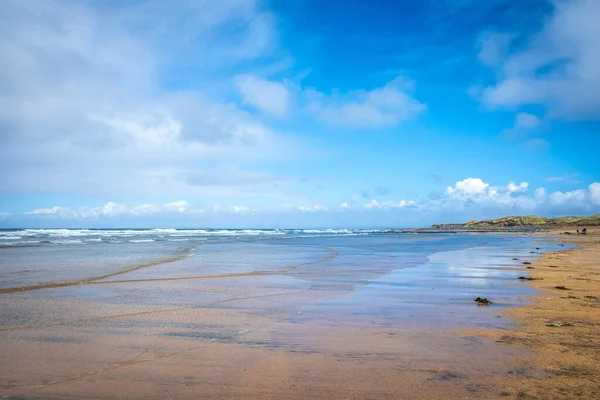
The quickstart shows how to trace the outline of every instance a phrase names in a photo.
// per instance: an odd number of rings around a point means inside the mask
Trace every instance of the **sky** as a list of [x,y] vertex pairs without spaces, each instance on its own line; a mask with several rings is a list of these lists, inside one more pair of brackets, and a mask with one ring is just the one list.
[[3,0],[0,10],[0,228],[31,227],[194,227],[203,228],[410,227],[513,215],[592,215],[600,210],[600,0],[425,0],[421,1],[363,0],[198,0],[165,2],[161,0]]

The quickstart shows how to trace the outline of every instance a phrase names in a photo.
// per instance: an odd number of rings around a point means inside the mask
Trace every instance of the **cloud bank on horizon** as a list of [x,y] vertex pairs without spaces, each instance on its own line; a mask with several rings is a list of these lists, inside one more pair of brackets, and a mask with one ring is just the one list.
[[[441,221],[496,217],[507,214],[590,214],[600,212],[600,71],[600,0],[532,0],[517,4],[507,0],[489,2],[407,1],[373,4],[358,1],[306,2],[292,6],[284,1],[237,0],[176,2],[169,5],[157,0],[117,3],[65,0],[7,0],[0,5],[0,219],[0,226],[199,226],[272,227],[420,225]],[[499,186],[487,182],[522,182]]]
[[254,208],[243,205],[221,206],[217,204],[207,207],[191,204],[184,200],[174,201],[163,204],[141,204],[133,206],[112,202],[96,207],[83,206],[75,208],[57,206],[30,210],[21,215],[5,215],[0,217],[21,227],[32,226],[101,226],[153,226],[150,221],[169,222],[179,227],[223,227],[224,222],[229,226],[244,227],[251,226],[262,218],[273,221],[269,227],[282,228],[309,227],[321,224],[324,218],[337,226],[357,227],[370,226],[392,226],[396,224],[413,224],[433,223],[440,216],[459,218],[529,214],[559,215],[574,211],[580,214],[587,214],[600,208],[600,182],[594,182],[586,188],[565,192],[558,191],[550,193],[542,186],[529,193],[529,185],[526,181],[518,184],[511,182],[504,186],[493,186],[477,178],[468,178],[447,187],[439,197],[419,200],[373,200],[365,201],[356,197],[338,204],[274,205],[262,208]]

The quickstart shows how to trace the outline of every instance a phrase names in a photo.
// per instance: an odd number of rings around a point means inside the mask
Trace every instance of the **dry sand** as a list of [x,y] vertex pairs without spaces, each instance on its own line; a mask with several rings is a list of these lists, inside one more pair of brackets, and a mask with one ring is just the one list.
[[532,354],[521,360],[521,365],[514,370],[514,376],[507,379],[505,393],[507,397],[522,399],[600,399],[600,228],[588,228],[588,235],[566,235],[565,232],[575,233],[574,228],[562,228],[551,233],[561,234],[554,239],[562,243],[575,244],[578,248],[556,253],[549,253],[528,267],[528,276],[536,280],[527,282],[542,293],[532,299],[530,305],[505,310],[503,314],[521,324],[511,331],[470,331],[465,334],[492,338],[501,345],[534,350]]

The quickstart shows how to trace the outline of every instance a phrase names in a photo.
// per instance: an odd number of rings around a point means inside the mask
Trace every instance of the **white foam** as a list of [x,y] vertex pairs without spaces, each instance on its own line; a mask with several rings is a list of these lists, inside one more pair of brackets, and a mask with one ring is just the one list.
[[40,239],[43,244],[93,244],[101,242],[107,243],[120,243],[126,241],[132,243],[146,243],[163,240],[170,241],[202,240],[214,237],[260,237],[279,236],[300,237],[343,236],[365,235],[382,232],[382,230],[368,229],[273,229],[266,230],[260,229],[190,229],[157,228],[140,230],[126,229],[103,230],[75,229],[28,229],[4,231],[0,231],[0,238],[2,246],[6,246],[11,242],[20,245],[32,244],[41,242],[27,242],[28,239]]
[[80,240],[74,239],[76,240],[64,240],[50,241],[50,243],[63,245],[72,244],[83,244],[85,243],[81,240]]
[[36,245],[42,243],[41,241],[20,241],[16,242],[3,242],[2,245],[6,247],[6,246],[15,247],[21,246]]
[[23,237],[14,235],[10,235],[8,236],[2,236],[1,239],[6,240],[16,240],[23,239],[21,238]]
[[350,234],[354,232],[348,229],[303,229],[305,230],[300,230],[300,232],[312,234]]
[[87,229],[76,229],[78,230],[72,229],[25,229],[25,233],[30,236],[33,235],[62,236],[83,236],[88,235],[90,231]]

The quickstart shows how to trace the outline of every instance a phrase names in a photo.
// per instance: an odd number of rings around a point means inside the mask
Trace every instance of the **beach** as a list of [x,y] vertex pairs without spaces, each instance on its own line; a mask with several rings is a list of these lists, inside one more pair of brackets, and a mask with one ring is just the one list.
[[[18,399],[112,399],[127,398],[338,399],[591,398],[597,397],[598,339],[598,237],[515,234],[387,234],[378,231],[318,230],[305,232],[271,231],[78,231],[9,232],[17,240],[42,244],[0,247],[0,265],[3,271],[0,289],[0,396]],[[492,306],[478,306],[473,300],[478,296],[490,298]],[[540,280],[519,281],[521,275]],[[548,327],[551,322],[567,326]],[[552,289],[563,284],[568,290]]]
[[[577,245],[575,249],[546,254],[527,269],[527,275],[533,279],[527,283],[540,292],[530,299],[531,304],[521,307],[507,309],[502,313],[520,324],[509,331],[471,331],[464,334],[488,337],[501,345],[532,350],[532,354],[520,361],[521,365],[506,383],[510,393],[525,399],[563,399],[580,398],[591,399],[600,398],[600,319],[600,228],[588,228],[588,235],[574,235],[574,229],[569,227],[552,231],[554,241]],[[531,371],[542,371],[544,374],[532,374]]]

